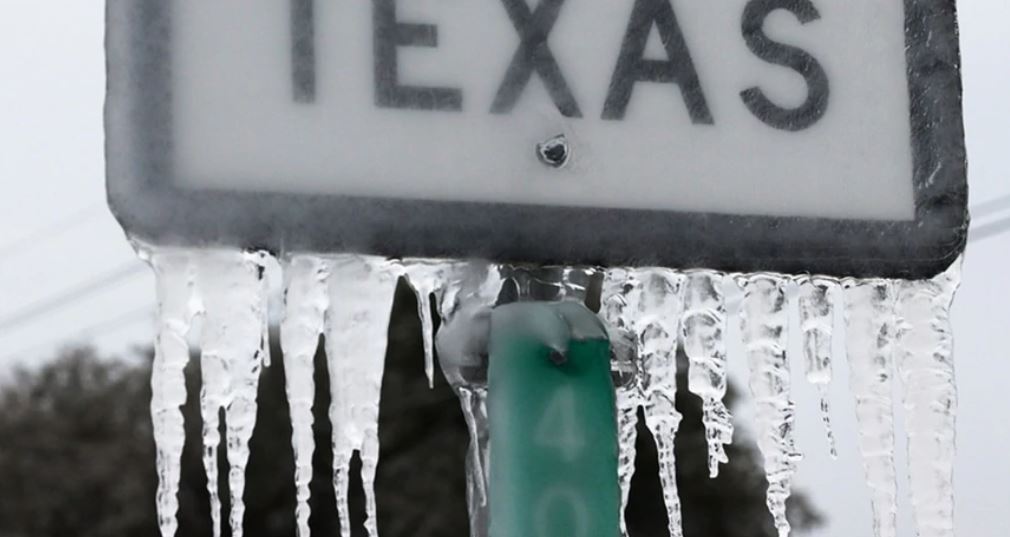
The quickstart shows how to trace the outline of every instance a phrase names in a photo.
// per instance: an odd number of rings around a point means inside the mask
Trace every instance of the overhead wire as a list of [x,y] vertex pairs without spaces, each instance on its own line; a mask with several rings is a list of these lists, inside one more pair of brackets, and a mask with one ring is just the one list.
[[0,258],[5,258],[14,253],[23,254],[25,250],[33,248],[61,235],[66,232],[100,214],[105,204],[98,203],[83,208],[54,223],[36,229],[4,244],[0,245]]
[[[59,341],[81,340],[115,332],[142,320],[149,319],[153,321],[155,314],[155,309],[154,305],[150,305],[130,310],[123,314],[86,327],[69,336],[65,336],[54,338]],[[0,359],[0,363],[8,363],[50,347],[50,342],[31,346],[9,354]]]
[[987,224],[972,228],[969,233],[969,242],[975,243],[981,241],[1001,235],[1010,231],[1010,217],[1007,217]]
[[[0,319],[0,331],[4,331],[30,322],[112,286],[143,271],[143,264],[136,261],[131,262],[107,273],[99,275],[94,278],[49,298],[37,302],[13,314]],[[0,255],[14,248],[48,236],[55,236],[76,224],[91,217],[98,207],[87,207],[56,224],[43,228],[24,237],[0,246]],[[972,229],[969,236],[969,242],[978,242],[1010,232],[1010,216]],[[1005,195],[979,204],[972,208],[972,214],[978,219],[1010,209],[1010,195]],[[115,318],[102,324],[113,324],[122,322],[122,318]],[[132,311],[121,317],[135,316],[138,312]]]
[[1010,209],[1010,193],[978,204],[972,208],[971,213],[974,218],[984,218],[1003,211]]
[[12,314],[0,319],[0,332],[25,324],[102,290],[110,287],[140,273],[144,270],[144,266],[141,262],[134,260],[111,271],[86,281],[49,298],[38,301]]
[[[978,242],[1010,232],[1010,214],[996,220],[982,224],[973,225],[969,232],[969,242]],[[971,209],[971,216],[976,220],[983,219],[1006,212],[1010,210],[1010,193],[978,204]]]

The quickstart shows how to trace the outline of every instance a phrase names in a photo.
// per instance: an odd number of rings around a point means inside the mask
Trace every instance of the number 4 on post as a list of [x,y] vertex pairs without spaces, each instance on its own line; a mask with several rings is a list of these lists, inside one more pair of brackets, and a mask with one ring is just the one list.
[[616,537],[619,533],[619,490],[617,476],[618,453],[614,392],[610,369],[610,346],[605,329],[593,313],[580,304],[570,303],[522,303],[499,307],[492,314],[488,382],[490,442],[490,469],[491,537]]

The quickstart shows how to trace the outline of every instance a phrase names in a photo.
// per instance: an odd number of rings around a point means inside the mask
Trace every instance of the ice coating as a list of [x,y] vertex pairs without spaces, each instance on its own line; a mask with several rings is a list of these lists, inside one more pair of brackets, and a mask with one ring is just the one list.
[[187,336],[197,309],[193,293],[193,266],[190,256],[180,252],[155,253],[150,259],[157,280],[158,323],[151,383],[152,391],[151,412],[156,451],[158,486],[156,500],[159,525],[162,537],[174,537],[178,528],[178,495],[181,471],[181,458],[185,441],[184,418],[181,409],[187,398],[184,370],[189,360]]
[[[601,302],[603,319],[618,333],[611,339],[631,339],[634,351],[631,355],[638,378],[629,382],[617,382],[618,432],[620,437],[619,472],[623,512],[626,505],[634,461],[634,422],[638,406],[642,406],[648,426],[656,441],[661,483],[669,521],[669,530],[672,537],[682,536],[680,500],[677,488],[674,443],[682,415],[675,409],[676,387],[676,364],[681,315],[683,311],[682,291],[685,275],[668,269],[612,269],[605,276]],[[626,523],[622,518],[622,533],[627,534]]]
[[786,502],[791,492],[792,477],[802,456],[795,446],[794,432],[795,406],[790,396],[791,374],[786,354],[787,336],[787,314],[785,288],[786,278],[770,274],[754,274],[737,277],[743,292],[740,313],[741,332],[750,370],[750,388],[756,409],[757,444],[763,456],[768,487],[766,500],[780,537],[787,537],[791,528],[786,516]]
[[440,295],[449,278],[450,273],[455,269],[455,263],[432,260],[411,260],[404,263],[404,267],[407,280],[416,293],[419,317],[421,322],[423,345],[425,360],[425,371],[431,388],[434,388],[434,327],[431,310],[431,295]]
[[661,482],[669,520],[670,537],[680,537],[683,533],[681,519],[681,507],[677,486],[674,442],[682,417],[675,407],[678,339],[680,332],[680,322],[683,309],[682,294],[683,275],[669,270],[652,268],[639,276],[643,293],[641,304],[638,335],[639,352],[642,362],[644,409],[647,425],[652,432],[656,443]]
[[855,401],[859,445],[871,498],[873,517],[873,529],[875,537],[892,537],[896,536],[897,490],[894,451],[895,447],[892,380],[895,333],[895,294],[892,282],[885,280],[845,280],[844,285],[847,354],[850,372],[850,385]]
[[399,264],[380,258],[344,254],[328,259],[330,270],[327,289],[329,307],[325,322],[325,343],[331,392],[329,415],[333,429],[334,482],[342,537],[350,537],[348,494],[350,465],[354,451],[358,452],[362,465],[362,481],[366,499],[366,530],[371,537],[377,536],[374,484],[379,452],[378,421],[382,379],[384,371],[388,325],[397,280],[403,271]]
[[283,353],[287,395],[292,425],[292,444],[295,464],[296,510],[297,536],[305,537],[309,536],[310,496],[310,484],[313,474],[312,459],[315,448],[312,407],[315,393],[314,372],[314,360],[324,328],[325,316],[329,303],[327,284],[329,273],[329,264],[323,259],[311,256],[294,256],[284,263],[285,289],[285,315],[281,325],[281,345]]
[[472,537],[486,537],[489,526],[489,506],[487,492],[489,444],[487,398],[487,368],[486,359],[487,339],[490,328],[490,308],[496,304],[505,281],[500,266],[474,262],[455,264],[449,272],[438,303],[438,308],[442,323],[437,340],[441,370],[446,380],[458,395],[470,438],[466,459],[467,471],[467,499]]
[[489,438],[487,396],[487,387],[476,387],[460,386],[457,391],[470,439],[466,457],[467,473],[467,498],[471,532],[471,537],[486,537],[489,526],[488,480],[489,476]]
[[501,268],[504,278],[514,286],[515,299],[522,301],[557,301],[568,300],[584,302],[587,298],[590,281],[592,277],[596,272],[595,268],[580,267],[548,266],[544,267],[514,266],[505,265]]
[[727,389],[725,332],[726,328],[726,308],[721,286],[724,277],[719,273],[707,271],[693,271],[686,274],[684,297],[684,311],[681,328],[684,351],[689,360],[688,389],[703,400],[703,422],[706,432],[709,472],[712,478],[718,477],[719,464],[728,462],[725,446],[732,442],[733,434],[732,416],[723,401]]
[[217,450],[220,444],[219,413],[224,408],[229,466],[228,479],[231,496],[230,524],[233,536],[239,537],[243,534],[245,475],[249,454],[249,443],[256,421],[258,382],[266,354],[266,287],[262,254],[222,251],[208,251],[199,253],[196,260],[196,279],[204,310],[203,327],[201,337],[203,384],[201,395],[201,411],[204,421],[204,464],[207,472],[216,536],[220,531],[220,500],[218,490]]
[[954,372],[952,330],[949,309],[960,280],[960,261],[950,269],[932,280],[901,282],[898,286],[897,306],[899,315],[897,357],[897,369],[902,383],[908,448],[909,477],[914,520],[918,537],[954,537],[954,501],[953,472],[957,397]]
[[638,409],[641,405],[641,376],[638,371],[639,363],[628,300],[631,287],[628,269],[610,269],[605,274],[602,288],[600,314],[611,333],[611,342],[613,357],[612,367],[615,378],[616,404],[619,443],[618,477],[621,494],[620,525],[622,536],[627,537],[628,533],[624,515],[628,502],[631,482],[635,469]]
[[[399,263],[374,257],[295,255],[284,260],[286,311],[281,327],[296,466],[298,536],[308,535],[308,499],[312,452],[313,359],[322,333],[326,335],[331,383],[335,483],[341,520],[348,521],[347,492],[349,464],[355,450],[361,455],[369,535],[375,535],[374,477],[378,453],[377,421],[389,315],[397,277],[412,272],[411,285],[435,301],[446,332],[461,326],[479,327],[439,340],[443,372],[460,399],[472,443],[468,455],[468,499],[474,536],[487,536],[487,440],[486,333],[481,324],[507,282],[516,286],[515,299],[585,300],[592,269],[515,269],[477,263],[417,261],[405,270]],[[875,536],[895,537],[896,495],[892,377],[898,371],[907,424],[910,487],[918,535],[926,537],[953,537],[953,465],[956,397],[949,309],[960,275],[958,266],[929,281],[856,280],[798,277],[798,306],[807,380],[824,391],[831,381],[834,298],[840,291],[845,300],[846,341],[859,429],[859,441],[873,505]],[[155,347],[151,408],[157,451],[159,526],[164,537],[176,533],[180,459],[184,438],[181,407],[187,397],[183,372],[190,354],[186,338],[194,318],[203,315],[201,412],[204,420],[204,457],[216,536],[221,534],[221,504],[217,488],[220,414],[223,408],[227,429],[232,535],[242,535],[243,497],[249,440],[255,425],[258,376],[267,358],[265,255],[238,251],[153,249],[148,258],[158,278],[159,329]],[[733,433],[724,405],[726,308],[721,291],[722,274],[710,271],[679,272],[663,269],[610,269],[602,282],[601,313],[611,330],[620,451],[619,476],[623,512],[634,470],[637,413],[641,407],[656,441],[671,535],[681,535],[673,446],[681,416],[675,409],[677,343],[681,337],[690,363],[689,388],[704,400],[710,471],[718,469],[719,458]],[[757,412],[758,444],[764,456],[769,484],[768,503],[780,535],[788,535],[784,506],[799,456],[793,444],[793,405],[789,398],[789,369],[785,354],[787,277],[769,274],[737,275],[743,290],[741,325]],[[708,399],[718,403],[724,412],[715,412]]]
[[812,277],[799,280],[798,310],[807,382],[817,387],[820,394],[820,408],[831,456],[837,458],[837,448],[831,423],[829,391],[833,376],[832,368],[834,316],[834,298],[839,287],[838,281],[830,278]]

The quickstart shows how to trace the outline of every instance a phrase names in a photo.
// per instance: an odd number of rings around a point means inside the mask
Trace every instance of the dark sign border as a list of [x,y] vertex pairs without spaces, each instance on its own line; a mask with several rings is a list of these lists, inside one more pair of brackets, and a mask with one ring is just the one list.
[[571,265],[701,267],[733,272],[813,273],[854,277],[929,278],[948,268],[965,249],[968,226],[966,169],[957,22],[955,0],[905,0],[908,76],[911,99],[916,217],[914,221],[878,221],[756,216],[439,201],[183,189],[175,187],[172,160],[171,82],[169,2],[164,0],[107,0],[108,91],[106,109],[108,195],[111,208],[125,230],[140,241],[158,245],[229,246],[274,252],[356,252],[399,257],[482,258],[496,261]]

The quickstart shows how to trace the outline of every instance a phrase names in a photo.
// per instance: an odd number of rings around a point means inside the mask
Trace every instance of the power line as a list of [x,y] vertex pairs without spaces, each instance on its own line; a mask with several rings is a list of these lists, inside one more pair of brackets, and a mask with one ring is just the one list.
[[[154,319],[154,306],[146,306],[131,310],[123,314],[87,327],[77,332],[73,335],[56,338],[60,342],[71,340],[80,340],[118,331],[144,319]],[[0,359],[0,363],[9,363],[13,360],[25,357],[50,346],[50,342],[25,348],[7,355],[2,359]]]
[[93,337],[115,331],[130,325],[135,322],[145,319],[154,319],[155,309],[153,305],[149,305],[131,310],[123,314],[93,325],[87,327],[79,331],[72,339],[80,339]]
[[94,204],[86,207],[50,225],[42,227],[0,246],[0,257],[6,257],[18,250],[29,249],[58,236],[97,215],[105,204]]
[[1010,208],[1010,194],[995,198],[979,204],[972,208],[971,213],[974,218],[983,218],[1003,211]]
[[1010,216],[981,226],[972,228],[969,233],[969,241],[973,243],[1001,235],[1010,231]]
[[0,319],[0,331],[5,331],[29,322],[101,290],[109,287],[143,271],[144,265],[136,261],[131,262],[115,270],[97,277],[65,291],[53,297],[39,301],[27,307],[16,313]]

